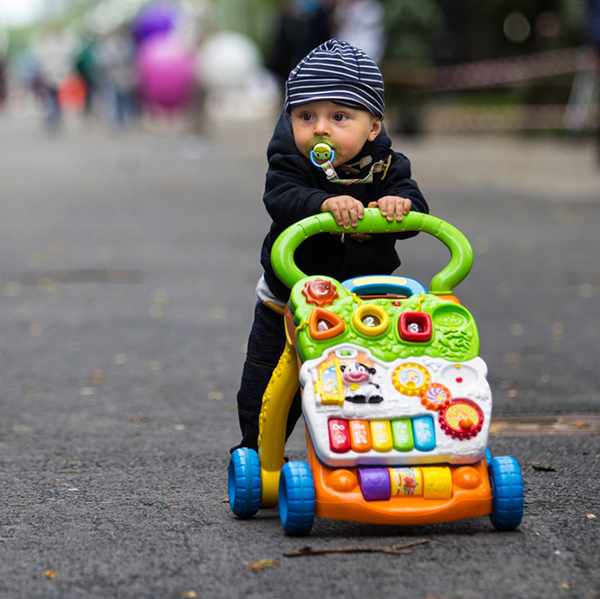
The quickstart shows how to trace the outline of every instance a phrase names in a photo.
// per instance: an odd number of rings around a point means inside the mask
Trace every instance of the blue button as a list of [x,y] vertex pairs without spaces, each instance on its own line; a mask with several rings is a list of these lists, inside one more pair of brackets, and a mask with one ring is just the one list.
[[412,422],[415,448],[423,452],[431,451],[436,448],[435,437],[435,433],[433,419],[431,416],[422,416],[420,417],[413,418]]

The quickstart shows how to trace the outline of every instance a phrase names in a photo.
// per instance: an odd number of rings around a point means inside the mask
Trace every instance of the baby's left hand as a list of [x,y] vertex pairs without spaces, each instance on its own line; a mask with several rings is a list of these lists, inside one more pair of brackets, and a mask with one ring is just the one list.
[[412,203],[410,199],[393,196],[386,196],[381,198],[376,202],[370,202],[368,206],[369,208],[379,207],[381,214],[386,217],[389,222],[393,222],[394,216],[399,223],[410,210],[412,205]]

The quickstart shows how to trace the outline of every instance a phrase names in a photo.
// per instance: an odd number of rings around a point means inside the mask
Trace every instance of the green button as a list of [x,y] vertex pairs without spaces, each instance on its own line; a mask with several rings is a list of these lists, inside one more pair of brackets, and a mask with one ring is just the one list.
[[393,441],[394,448],[398,451],[411,451],[414,447],[413,431],[412,428],[411,419],[398,419],[391,422]]

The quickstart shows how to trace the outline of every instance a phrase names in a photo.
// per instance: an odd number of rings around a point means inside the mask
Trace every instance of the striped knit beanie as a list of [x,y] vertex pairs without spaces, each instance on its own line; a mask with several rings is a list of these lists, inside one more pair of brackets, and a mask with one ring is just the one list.
[[290,74],[286,84],[285,110],[290,113],[292,108],[306,103],[325,100],[355,108],[365,109],[383,120],[385,110],[383,77],[375,62],[361,50],[343,41],[331,39],[310,52],[296,67]]

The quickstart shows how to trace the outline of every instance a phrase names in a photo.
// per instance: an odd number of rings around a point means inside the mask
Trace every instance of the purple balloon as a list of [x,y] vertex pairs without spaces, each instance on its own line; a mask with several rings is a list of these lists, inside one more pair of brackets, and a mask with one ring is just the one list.
[[172,36],[154,36],[142,44],[138,51],[137,66],[142,100],[149,105],[169,109],[180,109],[187,105],[191,97],[195,82],[195,67],[194,56],[179,40]]
[[141,43],[156,34],[166,34],[172,31],[177,20],[178,14],[178,8],[172,4],[166,3],[155,3],[144,6],[135,19],[132,26],[132,32],[137,42]]

